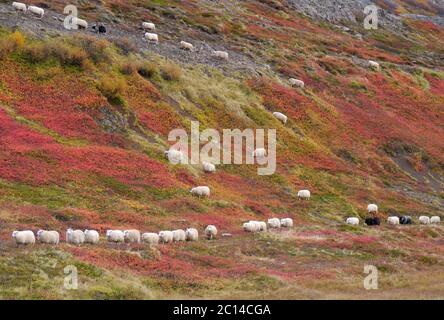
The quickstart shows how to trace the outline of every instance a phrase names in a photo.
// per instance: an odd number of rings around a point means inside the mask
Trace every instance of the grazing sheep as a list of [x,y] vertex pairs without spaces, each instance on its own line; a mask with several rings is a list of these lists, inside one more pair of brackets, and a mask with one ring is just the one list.
[[270,218],[272,219],[268,219],[268,227],[271,228],[275,228],[273,229],[279,228],[281,227],[281,223],[280,219],[276,218]]
[[197,241],[198,239],[198,230],[194,228],[187,228],[185,232],[186,236],[186,241]]
[[367,207],[367,211],[370,213],[377,213],[378,211],[378,206],[375,204],[369,204]]
[[106,34],[107,30],[105,26],[101,25],[97,26],[98,25],[93,25],[92,28],[94,31],[95,32],[101,34]]
[[209,197],[210,195],[210,188],[206,186],[200,186],[193,188],[189,191],[194,195],[195,195],[199,197]]
[[398,225],[400,224],[400,220],[399,217],[393,216],[390,217],[389,216],[387,220],[388,224],[393,225]]
[[24,245],[34,245],[35,243],[35,236],[33,232],[29,230],[24,230],[26,231],[15,231],[12,233],[12,237],[15,241],[17,246]]
[[267,231],[267,223],[263,221],[259,221],[258,223],[259,225],[260,231],[264,232]]
[[28,6],[28,11],[36,15],[40,16],[40,19],[42,19],[44,15],[44,9],[34,6]]
[[85,241],[85,235],[83,231],[79,230],[68,229],[66,233],[66,242],[70,244],[79,245],[83,244]]
[[243,230],[247,232],[256,232],[260,231],[260,227],[256,222],[252,221],[248,222],[245,222],[243,225]]
[[20,11],[26,12],[27,10],[26,4],[18,2],[13,2],[12,5],[15,9],[15,10]]
[[168,150],[170,151],[165,151],[164,154],[167,159],[173,164],[180,164],[185,162],[185,157],[183,153],[181,151],[173,149]]
[[285,115],[279,112],[275,112],[274,111],[273,116],[284,124],[286,124],[287,123],[288,117]]
[[298,198],[307,200],[310,199],[311,195],[311,192],[308,190],[300,190],[299,192],[298,190],[297,196]]
[[404,225],[408,225],[412,224],[412,218],[409,216],[401,216],[399,220],[400,220],[400,224]]
[[248,221],[255,224],[257,229],[257,231],[262,231],[263,226],[261,222],[260,221],[256,221],[252,220],[250,221]]
[[173,235],[173,240],[174,242],[185,241],[186,239],[186,234],[184,230],[180,229],[172,231]]
[[123,231],[119,230],[107,230],[106,234],[107,240],[108,242],[117,243],[123,243],[125,240],[125,236]]
[[41,230],[37,231],[37,239],[40,243],[49,244],[53,244],[57,245],[59,244],[60,236],[58,232],[56,231],[50,231]]
[[141,239],[140,231],[132,229],[130,230],[125,230],[123,231],[124,235],[124,239],[126,243],[140,243]]
[[212,52],[212,56],[214,56],[214,57],[226,60],[230,59],[229,58],[229,56],[228,52],[222,51],[214,51]]
[[171,231],[160,231],[159,234],[159,241],[163,243],[168,243],[173,242],[173,232]]
[[293,219],[289,218],[283,218],[285,219],[281,219],[280,222],[282,227],[291,228],[293,227]]
[[216,227],[213,225],[208,225],[205,230],[205,234],[208,240],[216,239],[215,238],[218,232]]
[[253,157],[259,158],[263,158],[267,156],[267,153],[266,149],[262,148],[257,148],[259,149],[254,150],[253,155]]
[[184,41],[181,41],[180,44],[181,49],[192,51],[194,47],[192,44]]
[[206,161],[202,163],[203,170],[206,172],[211,173],[215,172],[216,170],[216,169],[215,165],[209,162],[206,162]]
[[142,236],[142,241],[151,245],[157,245],[159,242],[159,238],[160,238],[158,234],[156,233],[143,233]]
[[419,218],[419,222],[422,224],[426,225],[430,224],[430,218],[426,216],[420,216]]
[[145,33],[144,38],[145,36],[145,39],[151,42],[153,42],[158,43],[159,39],[158,40],[158,35],[153,33]]
[[88,24],[87,21],[76,17],[75,16],[72,20],[72,23],[78,27],[80,29],[86,29],[88,28]]
[[430,223],[433,224],[438,224],[442,221],[441,220],[439,216],[432,216],[430,220]]
[[376,71],[380,71],[381,69],[380,64],[374,61],[370,60],[368,62],[369,67],[375,70]]
[[152,30],[152,31],[156,29],[156,27],[154,23],[148,22],[143,22],[142,24],[142,28],[145,30]]
[[380,224],[380,219],[377,217],[370,217],[365,219],[365,224],[369,226],[379,226]]
[[346,223],[346,224],[353,225],[359,225],[359,219],[355,217],[349,217],[351,218],[347,218]]
[[95,230],[90,230],[86,229],[84,232],[85,236],[85,243],[94,244],[98,244],[100,240],[100,236],[98,232]]
[[305,87],[305,85],[304,81],[292,78],[290,78],[289,81],[290,85],[294,87],[303,88]]

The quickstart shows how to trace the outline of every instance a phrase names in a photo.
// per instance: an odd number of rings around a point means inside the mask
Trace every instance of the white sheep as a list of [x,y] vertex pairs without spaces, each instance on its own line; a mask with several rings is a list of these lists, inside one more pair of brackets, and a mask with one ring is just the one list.
[[143,233],[142,236],[142,241],[151,245],[157,245],[159,242],[159,235],[156,233]]
[[154,23],[148,22],[143,22],[142,24],[142,28],[145,30],[152,30],[152,31],[156,29],[156,27]]
[[87,29],[88,27],[88,25],[87,21],[76,17],[73,17],[72,22],[72,24],[77,26],[80,29]]
[[124,235],[124,239],[126,243],[140,243],[141,239],[141,236],[140,231],[132,229],[130,230],[125,230],[123,231]]
[[258,221],[259,227],[259,231],[262,231],[263,232],[267,231],[267,223],[263,221]]
[[427,225],[431,223],[431,221],[429,217],[425,216],[420,216],[419,218],[419,222],[422,224]]
[[37,234],[37,239],[40,243],[49,244],[53,244],[57,245],[59,244],[60,236],[58,232],[56,231],[52,231],[38,230],[36,234]]
[[213,164],[209,162],[204,161],[202,164],[202,169],[203,167],[204,172],[213,173],[216,171],[216,166]]
[[178,164],[185,163],[185,159],[186,159],[182,151],[171,149],[169,150],[164,152],[165,157],[173,164]]
[[259,221],[249,221],[249,222],[254,224],[256,229],[258,229],[255,231],[267,231],[267,224],[265,222]]
[[192,51],[194,47],[192,44],[184,41],[181,41],[180,44],[181,49]]
[[78,245],[83,244],[85,241],[85,235],[83,231],[79,230],[68,229],[66,233],[66,242],[71,244]]
[[370,213],[377,213],[378,211],[378,206],[375,204],[369,204],[367,207],[367,211]]
[[439,216],[432,216],[430,220],[430,223],[433,224],[438,224],[442,221],[441,220]]
[[20,11],[26,12],[27,10],[26,4],[19,2],[13,2],[12,5],[15,9],[15,10]]
[[260,231],[260,226],[256,223],[253,221],[249,221],[251,222],[245,222],[243,225],[243,230],[247,232],[256,232]]
[[294,87],[303,88],[305,87],[305,85],[304,81],[298,79],[290,78],[289,81],[290,85]]
[[280,219],[276,218],[270,218],[272,219],[268,219],[268,227],[271,228],[276,229],[281,227],[281,223]]
[[258,148],[253,151],[253,157],[259,158],[263,158],[267,156],[267,152],[265,148]]
[[285,218],[280,220],[281,226],[287,228],[292,228],[293,226],[293,219],[289,218]]
[[84,232],[85,236],[85,243],[94,244],[98,244],[100,240],[100,236],[98,232],[95,230],[90,230],[86,229]]
[[186,235],[185,231],[181,229],[171,231],[173,232],[173,240],[174,242],[185,241],[186,239]]
[[194,195],[195,195],[199,197],[209,197],[210,195],[210,188],[206,186],[200,186],[193,188],[189,191]]
[[159,241],[163,243],[168,243],[173,242],[173,232],[171,231],[160,231],[159,234]]
[[106,236],[108,242],[117,243],[123,243],[125,240],[124,232],[120,230],[107,230],[106,235]]
[[308,190],[300,190],[299,192],[298,190],[297,197],[301,199],[306,199],[306,200],[311,198],[311,192]]
[[399,217],[393,216],[390,217],[389,216],[387,220],[388,224],[393,225],[398,225],[400,224],[400,220]]
[[216,239],[215,238],[218,232],[217,228],[213,225],[208,225],[205,230],[205,234],[208,240]]
[[40,8],[36,6],[28,6],[28,11],[36,15],[39,15],[40,17],[40,19],[42,19],[44,15],[44,9]]
[[145,36],[145,39],[151,42],[153,42],[158,43],[159,39],[158,40],[158,35],[153,33],[145,33],[144,38]]
[[371,68],[377,71],[380,71],[381,69],[380,64],[377,62],[370,60],[369,59],[368,64],[370,67]]
[[273,115],[273,116],[284,124],[286,124],[288,119],[288,117],[282,113],[278,112],[274,112]]
[[186,240],[189,241],[197,241],[199,236],[198,234],[198,230],[194,228],[187,228],[185,232],[186,234]]
[[346,223],[346,224],[353,225],[359,225],[359,219],[355,217],[349,217],[351,218],[347,218]]
[[33,232],[29,230],[24,230],[26,231],[15,231],[12,233],[12,237],[15,241],[17,246],[22,245],[34,245],[35,243],[35,236]]
[[226,60],[230,59],[229,58],[229,56],[228,52],[222,51],[214,51],[212,52],[212,56],[214,56],[214,57]]

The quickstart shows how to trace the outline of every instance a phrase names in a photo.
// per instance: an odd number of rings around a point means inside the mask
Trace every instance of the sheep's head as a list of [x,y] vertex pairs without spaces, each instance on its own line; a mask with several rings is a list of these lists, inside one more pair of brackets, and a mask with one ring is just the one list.
[[41,234],[45,231],[44,230],[40,230],[42,229],[38,230],[36,234],[38,239],[39,237],[40,239]]
[[106,232],[106,236],[110,236],[112,232],[112,230],[107,230]]
[[69,228],[68,230],[67,228],[67,232],[68,234],[72,234],[73,233],[73,229]]
[[18,232],[19,231],[14,231],[12,234],[12,238],[15,238],[17,236]]

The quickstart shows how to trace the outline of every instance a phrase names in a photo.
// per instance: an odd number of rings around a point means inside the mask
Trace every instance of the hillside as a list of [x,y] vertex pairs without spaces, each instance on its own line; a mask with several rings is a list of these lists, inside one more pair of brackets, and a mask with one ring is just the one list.
[[[0,299],[96,299],[255,298],[283,299],[444,298],[444,225],[422,226],[417,221],[420,215],[444,217],[444,67],[444,7],[440,1],[413,1],[379,0],[374,2],[383,9],[380,29],[368,31],[362,27],[363,9],[371,1],[329,1],[322,7],[309,0],[235,1],[231,0],[73,1],[84,19],[105,24],[108,34],[99,35],[89,30],[67,31],[63,26],[65,0],[38,2],[46,10],[43,19],[14,11],[9,2],[0,1],[0,227]],[[277,129],[277,167],[275,175],[259,176],[256,165],[218,165],[215,174],[204,173],[200,165],[171,165],[164,156],[170,131],[181,127],[189,132],[192,121],[198,121],[201,129]],[[11,238],[12,230],[60,230],[64,241],[66,228],[99,230],[103,236],[107,229],[136,229],[155,232],[195,226],[201,233],[201,241],[160,245],[152,248],[146,245],[109,245],[103,237],[100,245],[75,247],[67,244],[16,248]],[[368,203],[378,203],[381,220],[393,215],[410,215],[416,223],[410,226],[350,226],[343,223],[347,217],[365,218]],[[293,229],[251,234],[242,231],[242,222],[265,219],[291,217],[295,224]],[[379,290],[368,291],[363,288],[364,265],[375,265],[379,271]],[[64,268],[70,264],[78,268],[80,285],[78,290],[64,290]],[[154,21],[160,44],[155,45],[143,40],[142,21]],[[211,186],[211,197],[202,199],[192,196],[188,190],[199,185]],[[217,240],[203,240],[203,229],[210,223],[219,228]],[[298,78],[306,82],[304,90],[290,87],[288,78]],[[297,191],[308,188],[313,194],[309,201],[298,200]],[[228,62],[211,56],[212,49],[229,52]],[[272,116],[277,110],[290,118],[285,126]],[[181,39],[193,43],[195,50],[188,52],[179,48]],[[368,67],[368,60],[378,61],[383,69],[379,72]],[[341,2],[341,10],[331,9],[336,2]]]

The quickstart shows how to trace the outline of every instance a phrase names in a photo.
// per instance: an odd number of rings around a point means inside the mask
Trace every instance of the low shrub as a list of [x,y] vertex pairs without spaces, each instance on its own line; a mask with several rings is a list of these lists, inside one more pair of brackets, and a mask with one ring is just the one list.
[[171,81],[179,81],[182,76],[182,72],[181,68],[177,65],[172,63],[167,63],[161,67],[161,75],[164,80]]
[[99,81],[98,88],[101,92],[111,103],[118,104],[124,104],[123,100],[122,95],[125,91],[127,86],[125,81],[120,78],[112,76],[105,76]]
[[153,62],[144,62],[139,65],[138,68],[137,72],[143,77],[146,78],[152,78],[158,74],[159,74],[159,69],[157,65]]
[[0,59],[4,58],[16,50],[24,46],[25,42],[25,38],[21,32],[17,31],[13,32],[15,33],[10,34],[6,37],[0,39]]
[[86,52],[80,48],[76,47],[71,47],[65,43],[58,41],[53,41],[49,40],[41,43],[35,43],[28,46],[24,48],[24,53],[27,59],[32,63],[40,63],[50,59],[55,59],[63,66],[75,66],[81,68],[86,68],[89,64],[88,56]]
[[138,51],[138,47],[137,46],[134,42],[127,38],[115,38],[111,40],[117,48],[125,55],[130,55],[128,54],[136,52]]

